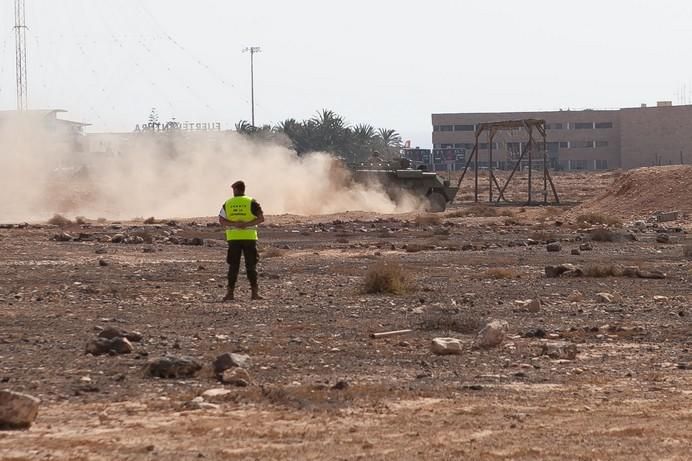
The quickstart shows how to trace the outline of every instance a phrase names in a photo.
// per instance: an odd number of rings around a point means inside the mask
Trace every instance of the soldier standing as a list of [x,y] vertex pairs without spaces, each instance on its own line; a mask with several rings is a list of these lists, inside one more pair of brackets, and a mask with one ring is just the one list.
[[227,292],[222,301],[229,301],[234,299],[234,291],[239,271],[241,255],[244,257],[247,276],[251,286],[252,294],[251,299],[256,300],[264,299],[258,293],[258,276],[256,268],[258,260],[257,242],[258,238],[257,226],[264,221],[263,212],[258,202],[245,194],[245,182],[237,181],[232,184],[233,196],[225,202],[219,213],[219,223],[226,228],[225,234],[228,245],[227,262],[229,266],[228,273],[228,285]]

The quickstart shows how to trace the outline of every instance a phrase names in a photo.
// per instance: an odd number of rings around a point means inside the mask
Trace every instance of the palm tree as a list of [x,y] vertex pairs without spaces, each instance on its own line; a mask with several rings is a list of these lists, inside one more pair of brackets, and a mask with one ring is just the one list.
[[257,129],[251,123],[246,120],[241,120],[235,124],[235,128],[236,132],[241,133],[239,134],[249,135],[253,134]]
[[390,148],[400,148],[402,144],[402,140],[400,134],[395,130],[391,129],[379,128],[377,131],[377,135],[383,143],[385,147]]

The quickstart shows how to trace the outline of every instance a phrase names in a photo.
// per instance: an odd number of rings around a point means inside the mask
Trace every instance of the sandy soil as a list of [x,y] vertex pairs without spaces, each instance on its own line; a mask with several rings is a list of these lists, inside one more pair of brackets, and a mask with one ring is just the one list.
[[[267,299],[250,303],[246,279],[240,279],[236,302],[221,304],[225,281],[225,248],[221,231],[210,218],[168,224],[90,223],[59,228],[45,225],[14,226],[0,229],[0,387],[35,395],[43,401],[38,419],[30,430],[0,432],[0,460],[302,459],[628,459],[686,460],[692,450],[692,260],[683,253],[690,244],[690,218],[634,229],[627,220],[613,232],[637,238],[593,243],[593,251],[569,254],[589,239],[589,230],[560,217],[566,208],[503,207],[495,212],[458,205],[442,215],[384,215],[359,213],[311,217],[271,216],[262,232],[261,288]],[[598,278],[545,278],[544,265],[565,263],[618,264],[664,271],[666,279]],[[409,274],[411,289],[402,295],[363,294],[365,271],[380,260],[400,263]],[[139,331],[144,337],[131,354],[95,357],[84,353],[85,343],[107,325]],[[250,354],[252,384],[246,388],[221,384],[212,374],[210,362],[223,351]],[[145,363],[164,354],[185,355],[199,359],[206,367],[194,378],[166,380],[146,376]],[[564,200],[576,202],[596,195],[618,175],[562,177]],[[482,351],[473,347],[475,333],[490,319],[507,320],[510,329],[502,346]],[[542,354],[542,344],[555,339],[576,343],[579,352],[575,360],[556,360]],[[464,341],[463,355],[437,356],[429,351],[432,338],[450,336]],[[210,404],[199,410],[190,401],[215,387],[229,390],[226,395],[204,398]],[[109,243],[116,233],[140,236],[151,243]],[[411,328],[408,334],[373,340],[370,333]],[[530,313],[519,300],[541,298],[541,310]],[[561,241],[562,252],[546,252],[547,240]],[[63,243],[50,239],[64,230],[76,239]],[[597,302],[598,292],[611,292],[614,303]],[[670,235],[670,243],[656,242],[661,231]],[[194,238],[204,239],[203,246],[183,244]]]

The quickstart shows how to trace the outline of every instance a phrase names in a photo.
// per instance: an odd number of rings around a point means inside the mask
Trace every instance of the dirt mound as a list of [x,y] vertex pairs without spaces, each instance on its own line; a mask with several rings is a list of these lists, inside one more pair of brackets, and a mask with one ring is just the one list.
[[677,165],[675,166],[647,167],[628,171],[621,176],[602,194],[573,209],[570,214],[602,213],[628,219],[639,217],[647,217],[653,213],[660,211],[672,211],[676,210],[686,213],[692,213],[692,165]]

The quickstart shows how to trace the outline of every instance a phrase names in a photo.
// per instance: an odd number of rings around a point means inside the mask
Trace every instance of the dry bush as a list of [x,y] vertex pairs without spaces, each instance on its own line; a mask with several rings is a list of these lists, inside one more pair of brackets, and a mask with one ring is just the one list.
[[437,215],[428,214],[430,215],[417,215],[414,221],[417,226],[438,225],[441,223],[441,217]]
[[473,334],[479,331],[485,324],[485,320],[477,315],[471,313],[441,308],[436,308],[428,311],[424,314],[420,325],[420,329],[425,330],[445,330],[454,331],[463,334]]
[[103,224],[103,223],[107,222],[107,219],[102,217],[98,217],[100,218],[97,218],[97,223]]
[[154,217],[150,217],[143,221],[144,224],[156,224],[158,222]]
[[514,216],[514,214],[511,210],[507,209],[503,209],[499,214],[500,216],[505,217],[510,217],[510,218]]
[[683,247],[683,256],[690,258],[692,258],[692,244],[687,244],[687,245]]
[[274,247],[273,246],[268,248],[261,254],[265,258],[271,258],[284,256],[286,253],[286,251],[280,248]]
[[576,221],[580,224],[587,223],[585,224],[593,225],[622,226],[622,221],[615,217],[609,216],[599,213],[585,213],[587,214],[582,214],[576,217]]
[[75,217],[75,223],[81,225],[86,224],[87,220],[87,218],[83,216],[79,216]]
[[604,242],[614,242],[618,240],[618,234],[607,229],[603,228],[593,230],[590,234],[591,241]]
[[621,275],[621,268],[615,265],[611,264],[591,264],[584,267],[583,272],[583,276],[588,277],[598,278],[613,277]]
[[410,281],[408,276],[399,264],[395,262],[380,261],[370,266],[365,276],[363,289],[365,293],[375,294],[379,293],[400,294],[410,290]]
[[66,226],[72,224],[72,221],[65,217],[59,214],[54,214],[53,217],[48,220],[48,224],[54,225],[62,227],[62,226]]
[[488,269],[481,273],[477,275],[478,278],[483,279],[508,279],[519,278],[521,275],[514,270],[509,268],[501,268],[492,268]]

